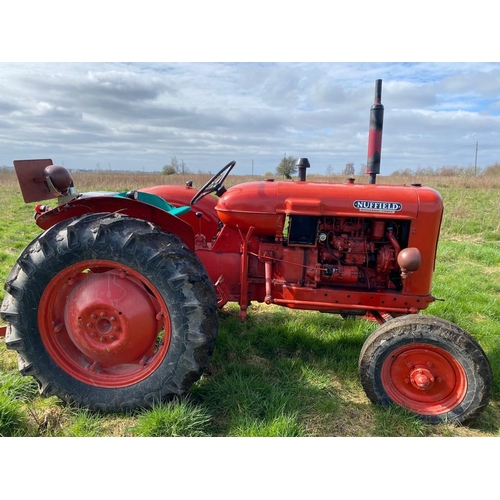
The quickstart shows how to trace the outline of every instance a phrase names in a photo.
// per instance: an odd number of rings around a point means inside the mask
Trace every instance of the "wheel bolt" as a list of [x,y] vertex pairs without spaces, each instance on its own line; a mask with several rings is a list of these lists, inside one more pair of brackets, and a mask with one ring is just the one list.
[[93,327],[93,323],[89,322],[86,324],[87,328],[91,328]]
[[112,315],[109,319],[111,322],[116,321],[116,318],[113,316]]
[[406,366],[410,369],[412,369],[414,367],[413,363],[409,362],[406,362]]
[[100,314],[100,317],[106,317],[106,312],[102,311]]
[[119,326],[116,326],[113,328],[115,332],[116,330],[117,332],[120,331],[120,327]]
[[64,326],[58,325],[56,326],[55,326],[53,331],[55,332],[53,333],[58,333],[62,331],[63,327]]
[[101,336],[99,340],[104,343],[106,339],[104,338],[106,337]]
[[433,367],[433,363],[429,361],[428,363],[427,361],[427,366],[428,368],[432,368]]
[[92,313],[90,317],[92,317],[90,318],[94,320],[97,319],[97,315],[94,313]]

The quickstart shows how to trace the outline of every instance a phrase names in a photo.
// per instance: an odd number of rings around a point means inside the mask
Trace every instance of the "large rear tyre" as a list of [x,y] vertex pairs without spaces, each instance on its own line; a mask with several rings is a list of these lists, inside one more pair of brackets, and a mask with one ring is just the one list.
[[38,382],[41,394],[45,396],[57,395],[64,401],[101,411],[118,411],[150,406],[155,403],[185,393],[208,366],[218,331],[218,313],[214,288],[197,256],[185,246],[177,236],[162,231],[146,221],[110,214],[92,214],[78,219],[61,222],[36,238],[21,255],[5,283],[6,294],[0,314],[7,324],[6,346],[17,351],[21,374],[33,376]]
[[393,319],[380,327],[367,339],[361,351],[359,361],[359,372],[362,385],[368,397],[372,402],[387,406],[395,404],[414,412],[423,420],[429,423],[454,422],[464,423],[475,419],[488,405],[492,389],[492,371],[486,355],[475,339],[459,327],[445,320],[430,316],[420,316],[410,315]]

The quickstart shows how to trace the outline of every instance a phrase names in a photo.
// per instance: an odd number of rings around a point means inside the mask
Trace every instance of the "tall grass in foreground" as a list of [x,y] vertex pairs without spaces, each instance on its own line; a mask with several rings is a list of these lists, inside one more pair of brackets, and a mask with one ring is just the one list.
[[[493,397],[488,408],[475,423],[467,427],[448,425],[429,426],[400,408],[384,409],[369,403],[358,380],[357,361],[363,342],[377,325],[357,319],[344,320],[340,316],[254,304],[250,308],[247,322],[242,325],[236,317],[237,307],[230,304],[221,311],[221,327],[216,349],[209,370],[192,388],[188,397],[131,414],[102,416],[62,405],[57,398],[40,399],[34,379],[18,375],[15,353],[6,350],[4,341],[0,339],[0,436],[163,436],[477,436],[500,436],[500,178],[432,178],[407,178],[404,183],[418,182],[438,189],[444,198],[445,210],[432,295],[440,299],[423,312],[445,318],[468,330],[482,345],[491,362],[494,378]],[[40,232],[32,217],[34,204],[24,205],[14,176],[2,174],[0,178],[0,195],[3,211],[0,221],[0,273],[2,285],[21,250]],[[75,174],[76,187],[81,191],[103,190],[120,191],[168,182],[183,183],[193,177],[195,186],[201,186],[209,176],[166,176],[146,174],[110,174]],[[228,177],[228,186],[246,180],[241,177]],[[379,182],[401,182],[401,179],[380,176]],[[308,176],[309,180],[327,181],[333,178]]]

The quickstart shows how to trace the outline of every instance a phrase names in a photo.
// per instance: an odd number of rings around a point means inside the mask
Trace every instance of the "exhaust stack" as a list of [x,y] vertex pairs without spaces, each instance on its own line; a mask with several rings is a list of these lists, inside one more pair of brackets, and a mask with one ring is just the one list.
[[381,149],[384,111],[384,107],[381,103],[382,84],[382,80],[378,79],[375,83],[375,94],[374,103],[371,108],[370,113],[370,118],[368,144],[368,155],[366,173],[370,175],[370,184],[376,184],[376,175],[380,173],[380,167]]

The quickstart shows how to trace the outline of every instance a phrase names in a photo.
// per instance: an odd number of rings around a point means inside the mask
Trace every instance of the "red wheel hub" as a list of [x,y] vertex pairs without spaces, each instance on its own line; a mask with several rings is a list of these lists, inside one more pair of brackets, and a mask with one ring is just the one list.
[[132,363],[146,356],[151,357],[157,330],[156,310],[150,295],[142,285],[129,279],[121,278],[116,273],[108,273],[92,275],[73,287],[67,299],[64,312],[64,323],[69,336],[77,348],[88,357],[104,366]]
[[445,413],[458,405],[463,399],[467,390],[467,379],[463,368],[456,358],[446,350],[431,344],[411,344],[402,347],[391,353],[383,363],[381,373],[381,379],[385,390],[391,399],[397,404],[423,415],[435,415]]
[[420,390],[426,391],[432,388],[433,384],[434,386],[435,379],[432,373],[427,369],[422,367],[418,367],[410,372],[410,381],[412,385],[416,388]]
[[66,268],[49,282],[40,301],[38,317],[40,335],[49,353],[58,366],[75,378],[85,383],[100,387],[124,387],[138,382],[148,377],[160,364],[168,351],[170,339],[170,318],[167,307],[161,295],[150,281],[132,269],[109,261],[100,260],[75,264]]

